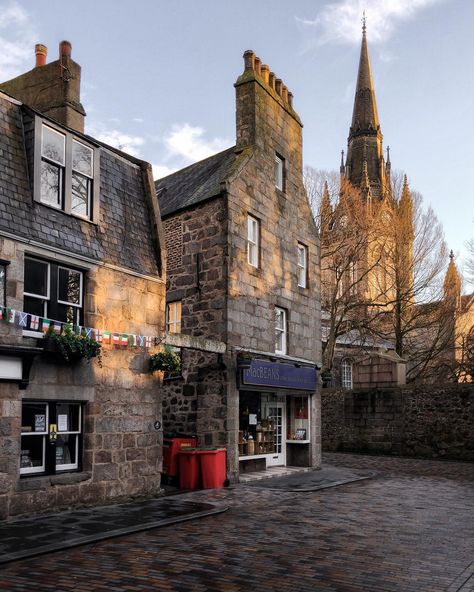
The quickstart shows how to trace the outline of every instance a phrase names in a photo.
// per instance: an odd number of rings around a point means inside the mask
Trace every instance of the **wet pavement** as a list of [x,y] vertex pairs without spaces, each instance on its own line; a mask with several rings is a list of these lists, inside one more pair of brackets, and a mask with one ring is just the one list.
[[376,472],[372,478],[309,492],[259,487],[247,484],[227,489],[198,491],[168,498],[195,503],[210,503],[229,507],[229,511],[204,518],[147,530],[4,565],[0,570],[0,590],[47,592],[141,592],[156,591],[179,592],[333,592],[474,592],[474,464],[340,454],[325,455],[326,464],[355,473]]

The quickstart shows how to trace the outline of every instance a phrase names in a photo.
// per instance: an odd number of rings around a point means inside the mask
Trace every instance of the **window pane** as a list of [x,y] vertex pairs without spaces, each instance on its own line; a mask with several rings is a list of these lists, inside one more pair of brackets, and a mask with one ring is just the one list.
[[20,468],[25,469],[41,468],[45,466],[44,457],[44,442],[45,436],[21,436],[21,445]]
[[80,143],[73,139],[72,146],[72,166],[73,170],[82,173],[87,176],[92,178],[93,153],[92,149]]
[[65,163],[65,136],[48,127],[43,125],[42,142],[42,156],[62,165]]
[[81,309],[80,307],[58,304],[55,308],[54,319],[59,321],[64,322],[75,324],[80,324],[80,313]]
[[283,330],[284,328],[284,312],[282,309],[276,308],[275,311],[275,325],[277,329]]
[[91,180],[83,175],[75,173],[72,173],[72,179],[71,212],[76,215],[87,217],[90,215],[90,200]]
[[61,267],[58,267],[58,301],[79,306],[81,305],[81,285],[82,273],[77,271]]
[[77,465],[77,449],[78,435],[58,435],[56,443],[56,466],[58,470],[61,469],[61,465]]
[[23,306],[24,312],[41,317],[45,315],[44,304],[45,301],[41,299],[25,296],[24,299],[24,304]]
[[80,431],[80,404],[57,403],[56,408],[57,422],[58,428],[58,432]]
[[41,187],[40,198],[41,202],[54,207],[61,207],[61,196],[62,174],[62,169],[55,165],[42,160],[41,165]]
[[21,432],[28,432],[45,433],[47,430],[47,405],[44,403],[30,403],[22,405],[22,415]]
[[275,167],[274,173],[275,177],[275,184],[277,188],[282,189],[283,189],[283,163],[282,159],[277,156],[275,156],[275,163],[274,167]]
[[44,262],[28,258],[25,258],[24,285],[24,290],[26,293],[33,294],[47,298],[49,294],[48,285],[48,264]]

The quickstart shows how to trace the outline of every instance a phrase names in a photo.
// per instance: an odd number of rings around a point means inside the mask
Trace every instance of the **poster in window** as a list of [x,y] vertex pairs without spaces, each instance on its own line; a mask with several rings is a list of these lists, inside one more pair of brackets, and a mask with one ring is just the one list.
[[68,431],[68,415],[66,414],[58,414],[57,418],[58,420],[58,431]]
[[43,414],[35,414],[35,432],[45,432],[46,430],[46,416]]

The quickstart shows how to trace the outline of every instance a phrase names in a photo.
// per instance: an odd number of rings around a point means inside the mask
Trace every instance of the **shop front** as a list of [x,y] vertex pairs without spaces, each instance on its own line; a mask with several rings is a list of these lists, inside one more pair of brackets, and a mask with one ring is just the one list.
[[302,366],[301,362],[293,363],[254,358],[238,365],[239,391],[239,471],[262,470],[272,466],[312,466],[312,446],[314,442],[312,416],[315,412],[312,396],[315,392],[317,382],[315,365]]

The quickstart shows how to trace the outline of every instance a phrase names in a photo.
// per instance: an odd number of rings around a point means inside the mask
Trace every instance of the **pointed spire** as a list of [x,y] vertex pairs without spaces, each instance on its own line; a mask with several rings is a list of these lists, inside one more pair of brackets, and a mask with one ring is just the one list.
[[321,233],[323,234],[328,231],[331,227],[333,216],[333,209],[330,198],[327,179],[324,184],[323,193],[321,201],[320,212],[320,221]]
[[362,32],[362,41],[354,105],[352,121],[351,134],[357,131],[366,130],[374,131],[379,129],[379,121],[376,102],[367,42],[366,29],[366,18],[364,12]]
[[457,267],[454,261],[454,254],[451,249],[449,256],[450,260],[444,281],[444,294],[446,303],[454,308],[458,308],[460,306],[461,298],[461,277],[457,269]]
[[341,158],[340,171],[340,175],[343,176],[345,175],[344,155],[344,150],[342,150],[341,153]]
[[372,196],[371,193],[370,179],[369,179],[367,159],[367,145],[364,139],[363,151],[363,155],[362,174],[360,186],[362,194],[366,201],[370,202]]

